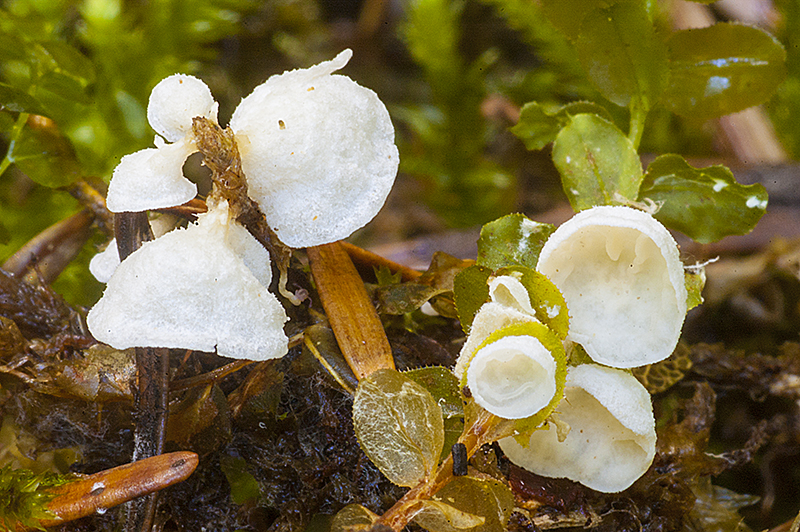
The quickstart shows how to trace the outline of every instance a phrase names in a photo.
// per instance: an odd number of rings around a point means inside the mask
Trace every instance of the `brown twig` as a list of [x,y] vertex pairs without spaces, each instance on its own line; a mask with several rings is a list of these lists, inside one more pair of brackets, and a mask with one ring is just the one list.
[[70,264],[81,250],[92,234],[91,225],[94,218],[93,214],[87,210],[83,210],[58,222],[44,230],[29,241],[3,263],[2,268],[8,272],[18,276],[24,276],[36,268],[37,273],[45,284],[49,284],[56,279],[66,266]]

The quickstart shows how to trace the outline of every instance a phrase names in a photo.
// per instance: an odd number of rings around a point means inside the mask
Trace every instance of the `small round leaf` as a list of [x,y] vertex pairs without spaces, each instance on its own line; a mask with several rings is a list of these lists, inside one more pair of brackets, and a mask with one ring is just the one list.
[[442,411],[437,402],[427,390],[396,370],[384,369],[373,373],[361,381],[355,395],[353,409],[353,421],[355,433],[364,452],[389,480],[400,486],[413,487],[428,477],[435,471],[443,447],[444,435]]

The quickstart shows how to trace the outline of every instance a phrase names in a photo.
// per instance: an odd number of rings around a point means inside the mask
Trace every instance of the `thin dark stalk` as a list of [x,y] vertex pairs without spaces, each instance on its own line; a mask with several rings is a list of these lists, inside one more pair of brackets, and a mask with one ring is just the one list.
[[[168,384],[169,356],[168,349],[136,347],[135,351],[137,368],[137,376],[134,395],[135,401],[135,420],[133,462],[162,454],[165,446],[168,409]],[[145,213],[118,213],[115,220],[115,232],[120,258],[123,260],[141,246],[142,242],[152,240],[153,236]],[[152,528],[157,502],[157,494],[153,493],[127,503],[124,532],[149,532]]]

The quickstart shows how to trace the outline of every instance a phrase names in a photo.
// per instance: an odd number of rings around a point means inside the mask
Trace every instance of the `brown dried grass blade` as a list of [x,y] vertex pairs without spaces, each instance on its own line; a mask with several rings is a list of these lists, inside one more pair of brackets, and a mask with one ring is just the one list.
[[308,248],[307,253],[312,273],[324,308],[342,353],[356,376],[359,380],[379,369],[394,369],[395,367],[390,346],[378,314],[369,297],[362,280],[348,254],[340,242],[332,243]]

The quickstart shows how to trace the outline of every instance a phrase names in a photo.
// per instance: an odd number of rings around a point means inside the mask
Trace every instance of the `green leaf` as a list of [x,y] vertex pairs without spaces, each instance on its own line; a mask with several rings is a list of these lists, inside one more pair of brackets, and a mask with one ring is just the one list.
[[406,377],[412,380],[424,388],[429,392],[440,407],[444,418],[449,418],[463,416],[463,407],[458,380],[455,376],[449,369],[439,366],[434,366],[430,367],[418,368],[401,373]]
[[358,504],[351,504],[341,509],[334,517],[330,529],[331,532],[356,532],[370,529],[375,521],[378,519],[378,516],[363,506]]
[[447,292],[447,290],[433,287],[423,284],[409,282],[375,287],[369,292],[379,314],[400,315],[411,312],[419,308],[426,302],[434,296]]
[[34,81],[36,85],[66,99],[86,104],[91,103],[90,99],[86,93],[86,89],[95,81],[96,77],[94,66],[90,60],[73,47],[60,41],[41,41],[36,43],[35,52],[41,72],[39,78]]
[[387,369],[377,371],[362,380],[356,391],[353,407],[353,423],[356,435],[364,452],[389,480],[400,486],[413,487],[434,473],[443,448],[444,434],[442,411],[433,396],[423,387],[397,371]]
[[[426,514],[423,518],[415,517],[417,524],[433,532],[448,530],[447,528],[439,528],[443,516],[456,514],[445,514],[450,509],[465,512],[482,520],[480,524],[473,525],[472,532],[493,532],[505,529],[509,518],[515,505],[515,498],[509,487],[502,482],[492,479],[481,479],[469,477],[459,477],[454,479],[433,495],[431,502],[436,502],[449,508],[432,508],[430,512],[426,510]],[[436,510],[441,512],[437,517]]]
[[685,269],[685,284],[687,291],[687,311],[703,303],[702,291],[706,282],[706,277],[705,268],[701,266],[699,267],[693,267]]
[[761,184],[743,185],[737,183],[730,170],[723,166],[714,166],[698,169],[691,167],[680,155],[668,154],[657,158],[649,165],[642,187],[640,200],[650,199],[663,206],[653,215],[666,226],[680,231],[700,243],[714,242],[726,236],[746,234],[752,230],[766,210],[768,198],[766,190]]
[[496,272],[496,276],[505,275],[511,275],[517,278],[527,290],[536,317],[539,321],[547,326],[563,340],[567,335],[569,327],[569,316],[566,301],[557,287],[546,276],[531,268],[516,266],[501,269]]
[[220,467],[227,479],[230,486],[230,490],[231,500],[236,504],[241,505],[252,501],[256,501],[261,498],[260,487],[257,480],[248,470],[247,462],[242,458],[227,456],[221,456],[220,463]]
[[631,201],[637,198],[642,178],[641,162],[631,141],[612,123],[594,114],[580,114],[571,118],[570,123],[558,134],[553,147],[552,158],[561,175],[563,188],[573,208],[578,211],[597,206]]
[[606,7],[615,3],[615,0],[543,0],[542,5],[544,14],[552,24],[566,35],[569,39],[573,40],[577,39],[582,27],[582,23],[586,15],[595,8],[602,7]]
[[607,99],[620,106],[628,106],[633,98],[644,109],[649,109],[662,93],[666,85],[668,75],[667,54],[666,48],[655,32],[652,24],[641,2],[624,1],[605,9],[595,9],[585,17],[576,44],[580,60],[590,80]]
[[737,24],[720,23],[710,27],[676,32],[667,40],[669,49],[671,74],[669,85],[664,95],[664,101],[676,114],[697,119],[708,119],[739,111],[766,101],[782,82],[785,76],[785,52],[781,44],[772,36],[760,29]]
[[560,130],[567,125],[571,116],[586,113],[594,113],[610,121],[612,120],[606,109],[595,103],[579,101],[570,103],[552,111],[548,111],[545,107],[536,102],[529,102],[523,106],[518,124],[512,127],[510,131],[523,141],[528,150],[541,150],[548,144],[554,141]]
[[446,368],[437,366],[408,370],[402,374],[427,389],[442,410],[445,436],[440,460],[444,460],[451,451],[452,445],[455,444],[463,431],[464,421],[464,410],[458,380],[452,372]]
[[24,128],[10,156],[13,162],[32,180],[42,185],[53,188],[69,185],[82,177],[81,166],[77,159],[72,146],[69,142],[51,122],[47,121],[31,125],[29,120],[29,125]]
[[482,228],[478,242],[478,251],[476,263],[494,270],[508,266],[519,265],[534,268],[538,261],[539,254],[545,242],[556,228],[551,224],[546,224],[533,221],[522,214],[514,213],[485,224]]
[[35,98],[20,89],[4,83],[0,83],[0,109],[20,113],[26,113],[44,115],[45,112],[40,102]]
[[463,331],[468,334],[475,316],[480,308],[489,298],[489,288],[487,282],[492,273],[491,268],[476,264],[464,270],[456,276],[454,283],[454,297],[458,315]]

